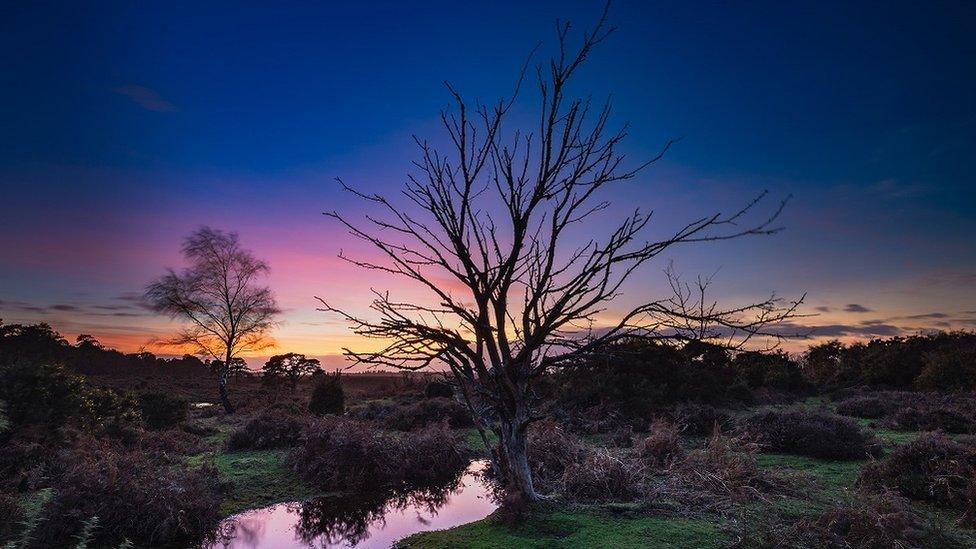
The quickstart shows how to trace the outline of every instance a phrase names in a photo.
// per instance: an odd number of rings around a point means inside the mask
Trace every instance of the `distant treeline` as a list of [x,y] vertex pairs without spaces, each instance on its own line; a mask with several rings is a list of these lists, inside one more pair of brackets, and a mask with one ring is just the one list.
[[0,324],[0,365],[23,361],[38,363],[61,364],[78,373],[89,375],[108,374],[134,368],[163,368],[176,375],[188,374],[193,375],[205,374],[209,371],[207,363],[192,355],[187,355],[177,358],[162,358],[150,352],[126,353],[103,347],[94,337],[80,334],[73,345],[46,323],[30,324]]
[[[621,391],[640,395],[640,399],[659,403],[689,400],[712,402],[738,399],[757,387],[795,393],[864,386],[876,388],[951,391],[976,391],[976,332],[956,331],[902,337],[849,344],[832,341],[812,346],[804,353],[794,355],[783,352],[731,351],[720,346],[699,342],[677,345],[636,340],[619,342],[596,350],[554,376],[574,400],[594,402]],[[23,360],[61,364],[78,373],[89,375],[108,374],[134,368],[162,368],[175,375],[198,375],[208,372],[209,364],[192,355],[175,358],[159,357],[150,352],[126,353],[102,347],[92,336],[80,335],[73,345],[48,325],[0,324],[0,364]]]

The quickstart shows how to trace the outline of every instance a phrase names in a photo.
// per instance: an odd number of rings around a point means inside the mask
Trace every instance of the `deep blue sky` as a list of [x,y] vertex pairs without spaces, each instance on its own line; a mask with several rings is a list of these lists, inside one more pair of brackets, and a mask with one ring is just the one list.
[[[492,100],[508,92],[524,56],[539,41],[551,52],[554,18],[570,19],[579,30],[597,18],[601,4],[590,2],[495,2],[488,4],[445,2],[276,3],[20,2],[5,4],[0,15],[0,183],[4,187],[0,213],[0,316],[8,321],[43,319],[71,333],[87,329],[131,347],[121,334],[160,328],[149,318],[92,316],[92,306],[139,290],[148,276],[175,262],[179,236],[203,223],[236,230],[277,265],[275,287],[292,312],[283,337],[306,342],[318,337],[314,313],[311,293],[329,294],[338,233],[316,214],[347,203],[331,181],[337,174],[372,188],[394,188],[411,166],[411,133],[437,138],[436,115],[449,102],[442,81],[449,80],[468,96]],[[592,57],[573,90],[600,99],[613,94],[616,121],[633,125],[626,148],[636,159],[653,153],[667,138],[684,137],[665,159],[646,174],[646,184],[614,198],[663,211],[663,226],[718,208],[731,208],[763,188],[795,197],[784,219],[788,232],[774,238],[694,251],[679,257],[679,269],[693,273],[721,268],[720,289],[730,299],[753,297],[775,289],[789,295],[808,290],[825,335],[889,335],[923,328],[976,326],[976,223],[976,2],[841,2],[665,3],[620,1],[613,5],[609,20],[619,29]],[[658,272],[652,269],[635,293],[654,291]],[[530,113],[535,96],[527,89],[519,113]],[[842,312],[852,302],[872,311]]]

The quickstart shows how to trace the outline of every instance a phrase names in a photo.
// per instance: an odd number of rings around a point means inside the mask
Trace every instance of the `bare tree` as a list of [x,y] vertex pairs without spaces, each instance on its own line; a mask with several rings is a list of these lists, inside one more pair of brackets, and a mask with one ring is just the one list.
[[579,241],[567,233],[610,205],[599,192],[622,184],[662,156],[671,142],[655,158],[627,169],[618,148],[627,130],[609,131],[610,103],[596,109],[589,99],[567,99],[566,86],[588,56],[611,32],[605,12],[575,51],[568,46],[569,25],[557,23],[558,54],[536,69],[541,100],[538,127],[533,131],[507,131],[502,127],[526,74],[527,62],[511,97],[490,106],[467,102],[448,84],[457,112],[442,112],[441,120],[452,145],[446,154],[416,137],[421,157],[402,191],[407,203],[400,205],[381,195],[361,192],[339,181],[345,189],[381,210],[357,222],[337,212],[326,213],[379,252],[380,260],[362,260],[339,256],[361,267],[409,279],[430,291],[430,303],[404,303],[376,290],[369,315],[353,315],[322,302],[322,310],[342,314],[358,335],[383,340],[383,348],[373,352],[344,351],[355,362],[411,370],[446,364],[487,445],[490,430],[500,439],[491,461],[510,491],[530,501],[537,498],[526,454],[526,429],[536,418],[532,406],[533,384],[545,371],[621,338],[685,339],[719,334],[731,345],[759,335],[780,336],[764,327],[793,315],[796,303],[781,305],[775,296],[760,303],[724,309],[694,297],[694,292],[674,277],[675,296],[643,303],[613,317],[606,306],[620,295],[622,285],[639,267],[676,245],[772,234],[785,201],[759,215],[766,192],[729,215],[715,214],[692,221],[658,242],[640,237],[651,217],[637,209],[604,238]]
[[185,325],[178,335],[162,343],[181,347],[192,346],[200,355],[212,357],[216,366],[221,403],[229,414],[234,410],[227,393],[227,381],[231,366],[238,362],[240,354],[264,349],[274,345],[268,334],[274,323],[274,317],[280,312],[270,288],[258,285],[259,279],[270,271],[267,263],[255,258],[250,251],[242,248],[237,234],[203,227],[186,238],[181,251],[189,266],[180,272],[171,269],[163,276],[148,285],[144,296],[154,310],[185,321]]

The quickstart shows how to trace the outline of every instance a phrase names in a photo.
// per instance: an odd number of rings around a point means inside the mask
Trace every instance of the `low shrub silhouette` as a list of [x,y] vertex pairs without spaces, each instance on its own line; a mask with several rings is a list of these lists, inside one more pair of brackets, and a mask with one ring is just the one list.
[[909,499],[927,501],[940,506],[964,510],[971,504],[969,493],[973,476],[976,472],[976,449],[951,440],[939,433],[921,435],[916,440],[898,446],[886,457],[865,467],[858,480],[859,485],[870,490],[891,490]]
[[34,534],[44,546],[67,546],[80,533],[84,522],[95,516],[99,517],[99,528],[93,532],[96,546],[116,545],[126,538],[138,546],[193,542],[211,533],[219,521],[220,488],[217,482],[218,472],[208,467],[194,470],[177,470],[161,466],[144,453],[120,451],[89,437],[82,437],[71,446],[60,451],[53,460],[51,473],[56,487],[53,497],[42,510],[42,527]]
[[341,380],[340,374],[337,370],[334,374],[321,374],[314,376],[316,382],[310,399],[308,408],[311,413],[321,416],[329,414],[342,415],[345,409],[345,396]]
[[338,490],[369,490],[432,482],[441,475],[457,473],[454,469],[465,466],[467,449],[463,441],[444,424],[432,425],[408,434],[399,435],[379,430],[362,421],[330,417],[313,422],[305,432],[303,443],[292,451],[288,458],[288,464],[308,481],[324,488]]
[[740,430],[760,445],[764,451],[786,453],[826,459],[863,459],[869,456],[874,450],[870,440],[858,424],[849,418],[825,412],[799,409],[761,411],[741,421]]
[[166,393],[154,392],[140,394],[138,398],[139,409],[144,423],[148,428],[158,430],[176,427],[185,421],[189,407],[188,402],[183,399]]
[[686,403],[677,406],[669,415],[673,422],[681,425],[685,434],[693,436],[710,436],[718,428],[725,431],[733,427],[733,420],[731,415],[712,406],[698,403]]
[[396,407],[386,419],[386,424],[391,428],[403,431],[407,431],[446,420],[454,428],[472,427],[474,423],[467,409],[452,399],[435,397]]
[[957,407],[950,404],[917,404],[911,406],[901,407],[890,416],[886,422],[887,425],[896,430],[916,431],[931,431],[940,430],[948,433],[959,434],[966,434],[973,433],[976,426],[976,418]]
[[258,416],[250,420],[241,428],[233,432],[229,438],[226,446],[229,451],[268,449],[280,448],[294,446],[301,442],[304,431],[309,423],[307,418],[289,413],[278,413],[273,410],[267,410]]
[[449,383],[442,381],[434,380],[427,384],[425,391],[425,396],[428,398],[446,398],[451,399],[454,395],[454,389]]
[[852,417],[857,417],[871,419],[880,419],[893,412],[898,408],[898,404],[891,399],[887,399],[877,396],[859,396],[843,400],[836,405],[836,412],[841,415]]

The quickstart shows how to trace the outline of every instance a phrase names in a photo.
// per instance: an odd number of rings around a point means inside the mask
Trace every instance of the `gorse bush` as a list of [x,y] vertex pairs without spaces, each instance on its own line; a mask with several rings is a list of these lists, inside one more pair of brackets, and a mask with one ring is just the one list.
[[83,379],[67,371],[62,366],[23,360],[0,365],[0,399],[7,404],[6,414],[13,425],[31,424],[40,424],[52,428],[80,418],[85,410],[85,395],[86,389]]
[[250,420],[241,428],[233,432],[227,442],[227,449],[231,451],[281,448],[295,446],[301,442],[304,431],[309,423],[308,418],[300,416],[272,410],[267,410],[260,415]]
[[333,374],[321,374],[314,376],[317,380],[312,393],[309,403],[309,411],[317,415],[324,415],[329,414],[340,415],[344,413],[345,407],[345,396],[339,372],[338,371]]
[[971,504],[969,493],[973,476],[976,472],[976,450],[972,447],[955,442],[940,434],[924,434],[915,440],[898,446],[887,456],[875,463],[871,463],[863,469],[858,481],[860,486],[874,490],[891,490],[909,499],[927,501],[940,506],[964,510]]
[[890,427],[897,430],[914,431],[931,431],[940,430],[948,433],[959,434],[966,434],[973,433],[976,426],[976,418],[961,409],[950,404],[920,404],[901,408],[890,415],[886,423]]
[[794,454],[818,458],[835,459],[863,459],[876,450],[869,438],[856,422],[848,418],[825,412],[802,409],[786,409],[761,411],[744,419],[740,425],[741,431],[760,445],[764,451]]
[[685,434],[693,436],[709,436],[717,429],[724,432],[733,426],[733,419],[731,415],[712,406],[695,403],[685,403],[675,407],[670,414],[671,420],[675,423],[681,425]]
[[187,400],[164,393],[154,392],[143,393],[138,396],[138,405],[145,425],[151,429],[166,429],[178,426],[186,420],[189,407]]

